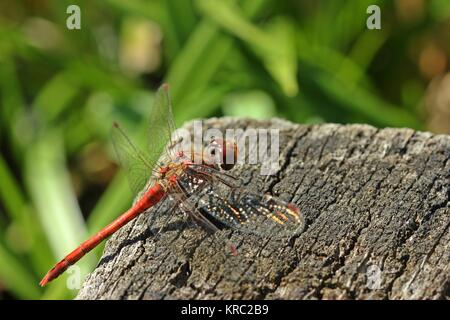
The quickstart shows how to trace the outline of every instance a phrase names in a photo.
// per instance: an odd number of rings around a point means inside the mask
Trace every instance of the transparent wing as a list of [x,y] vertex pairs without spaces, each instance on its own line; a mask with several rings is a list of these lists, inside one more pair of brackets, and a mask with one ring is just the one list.
[[148,151],[144,152],[135,146],[120,127],[115,123],[112,130],[112,137],[113,143],[120,165],[125,169],[132,192],[136,195],[143,190],[152,174],[157,168],[156,164],[165,150],[165,148],[171,140],[171,136],[175,129],[168,90],[168,85],[164,84],[156,91],[154,102],[150,111],[149,122],[149,140]]
[[238,189],[232,192],[230,196],[226,198],[220,195],[211,186],[210,190],[205,190],[205,194],[200,198],[198,204],[200,211],[225,225],[238,230],[264,236],[272,235],[279,236],[291,236],[302,232],[304,225],[304,221],[303,217],[295,205],[285,202],[273,196],[250,193],[245,193]]
[[148,134],[149,138],[149,146],[148,146],[150,157],[154,163],[156,163],[164,151],[168,154],[168,146],[172,139],[172,135],[175,131],[175,126],[172,113],[172,108],[169,93],[169,88],[168,84],[162,84],[156,93],[154,103],[150,112],[149,121],[149,130]]
[[[182,188],[187,191],[189,201],[193,203],[198,211],[207,219],[216,225],[228,226],[234,229],[259,235],[265,236],[269,235],[284,236],[291,236],[302,232],[304,225],[304,218],[297,207],[293,204],[281,200],[273,196],[248,192],[242,188],[231,186],[222,179],[220,171],[215,174],[210,170],[208,176],[204,176],[199,170],[189,170],[185,172],[190,176],[184,181],[180,179],[180,183],[186,185]],[[204,181],[203,186],[194,192],[190,192],[192,189],[193,181],[200,181]]]
[[114,123],[111,133],[112,142],[119,162],[122,167],[125,171],[133,194],[136,195],[142,191],[152,174],[153,164],[149,162],[149,157],[134,145],[117,123]]
[[242,193],[233,191],[231,195],[230,200],[231,204],[234,205],[239,214],[235,225],[237,229],[263,235],[291,236],[295,234],[299,234],[303,231],[304,225],[304,217],[295,205],[281,200],[268,194]]

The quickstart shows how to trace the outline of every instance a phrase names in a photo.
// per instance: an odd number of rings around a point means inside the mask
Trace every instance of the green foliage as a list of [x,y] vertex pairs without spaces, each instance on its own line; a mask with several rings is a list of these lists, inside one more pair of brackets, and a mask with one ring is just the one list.
[[[227,115],[267,118],[277,116],[301,123],[332,122],[363,122],[379,126],[425,128],[418,106],[427,83],[408,56],[408,50],[418,39],[449,19],[450,7],[447,1],[429,1],[424,5],[422,18],[404,23],[397,18],[399,9],[390,1],[337,1],[209,0],[178,1],[170,0],[105,0],[101,1],[78,1],[82,15],[82,30],[68,30],[65,25],[67,1],[28,2],[12,1],[0,6],[0,296],[29,299],[62,299],[74,297],[76,291],[67,289],[64,277],[45,288],[38,288],[38,281],[50,267],[84,239],[112,220],[126,208],[132,200],[125,177],[120,173],[115,175],[114,159],[109,142],[109,128],[114,120],[134,128],[130,135],[142,146],[145,142],[146,120],[156,87],[163,82],[169,82],[174,106],[175,121],[178,125],[193,118]],[[366,30],[366,6],[377,3],[382,7],[383,26],[382,30]],[[93,268],[101,253],[101,247],[79,262],[84,274]]]

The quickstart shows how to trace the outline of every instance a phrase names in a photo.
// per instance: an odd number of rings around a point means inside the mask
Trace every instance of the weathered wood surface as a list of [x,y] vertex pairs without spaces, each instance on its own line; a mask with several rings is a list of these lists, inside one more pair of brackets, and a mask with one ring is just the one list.
[[[77,298],[82,299],[386,299],[447,299],[450,294],[450,203],[450,136],[432,134],[405,129],[378,129],[365,125],[296,125],[280,120],[261,122],[226,118],[205,120],[206,127],[229,128],[281,128],[281,169],[275,176],[260,176],[258,167],[247,165],[232,170],[250,189],[272,193],[297,204],[306,218],[306,229],[302,234],[286,243],[257,239],[228,230],[221,231],[218,237],[227,237],[237,244],[241,253],[232,258],[214,238],[209,237],[199,228],[181,228],[175,223],[156,238],[148,226],[148,220],[153,211],[131,222],[109,240],[99,265],[87,278]],[[169,210],[163,206],[158,210]]]

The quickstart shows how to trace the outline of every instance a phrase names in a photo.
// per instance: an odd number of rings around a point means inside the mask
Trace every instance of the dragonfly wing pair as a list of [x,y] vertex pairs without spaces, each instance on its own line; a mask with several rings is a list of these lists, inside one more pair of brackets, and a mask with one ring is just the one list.
[[[295,205],[288,203],[270,195],[259,194],[246,191],[243,187],[240,187],[240,181],[235,178],[233,184],[230,182],[231,176],[220,171],[213,173],[215,169],[207,168],[209,175],[203,177],[200,170],[186,170],[185,177],[178,180],[187,200],[203,218],[207,220],[215,226],[212,231],[222,227],[227,227],[244,232],[264,236],[290,236],[301,233],[304,227],[304,218]],[[195,181],[201,181],[201,185],[196,186]]]
[[119,162],[121,166],[126,172],[132,192],[136,195],[140,193],[144,189],[153,173],[156,173],[158,169],[157,163],[162,154],[168,153],[167,147],[172,138],[172,135],[175,131],[175,126],[173,120],[171,102],[168,91],[168,85],[164,84],[156,92],[152,108],[150,112],[149,120],[148,139],[149,145],[144,152],[134,145],[117,123],[114,124],[111,133],[113,145]]

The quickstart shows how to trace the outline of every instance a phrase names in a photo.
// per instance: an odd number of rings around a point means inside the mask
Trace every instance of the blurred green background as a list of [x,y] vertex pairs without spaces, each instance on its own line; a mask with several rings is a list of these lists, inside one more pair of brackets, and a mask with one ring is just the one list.
[[[130,135],[139,141],[144,141],[145,122],[156,88],[164,81],[170,84],[177,125],[194,118],[227,115],[261,118],[280,117],[299,123],[367,123],[380,127],[406,127],[443,133],[450,133],[450,77],[447,73],[450,48],[450,2],[446,0],[346,1],[301,1],[249,0],[235,1],[101,0],[95,1],[25,0],[21,1],[1,1],[0,7],[0,298],[25,299],[62,299],[74,297],[76,290],[68,289],[64,277],[43,289],[38,286],[38,281],[53,264],[86,238],[126,209],[132,198],[126,179],[117,169],[109,139],[109,130],[114,120],[134,128]],[[377,3],[381,8],[382,30],[366,29],[367,7]],[[67,7],[75,3],[81,7],[81,30],[66,29]],[[94,268],[101,252],[101,247],[78,263],[84,274]]]

